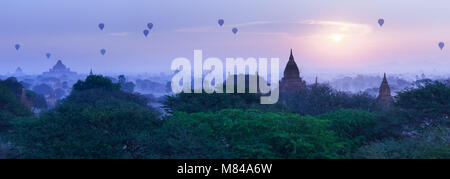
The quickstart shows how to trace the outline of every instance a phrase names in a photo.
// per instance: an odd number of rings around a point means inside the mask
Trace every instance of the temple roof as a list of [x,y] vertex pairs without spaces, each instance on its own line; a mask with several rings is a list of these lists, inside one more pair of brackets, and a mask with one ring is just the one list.
[[381,102],[384,107],[389,107],[391,102],[393,101],[393,97],[392,99],[390,88],[389,85],[387,81],[386,75],[384,72],[384,76],[381,84],[379,89],[379,93],[377,99],[380,103]]
[[23,69],[22,71],[21,67],[17,67],[15,71],[15,73],[23,73]]
[[52,70],[59,70],[57,71],[62,70],[68,70],[66,66],[63,64],[61,60],[58,60],[56,64],[53,66]]
[[57,76],[66,75],[76,75],[76,73],[71,71],[70,68],[68,68],[63,64],[61,60],[58,60],[56,64],[47,72],[44,72],[43,75]]
[[292,77],[296,78],[300,76],[299,70],[293,56],[292,50],[291,48],[289,60],[284,71],[284,78],[288,78]]
[[387,88],[385,87],[389,88],[388,81],[387,83],[386,73],[384,73],[384,75],[380,88],[384,88],[382,87]]

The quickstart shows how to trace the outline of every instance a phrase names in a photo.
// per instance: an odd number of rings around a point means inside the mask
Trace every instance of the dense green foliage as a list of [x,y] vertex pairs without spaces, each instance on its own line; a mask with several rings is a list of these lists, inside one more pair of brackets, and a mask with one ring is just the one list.
[[90,75],[84,80],[86,81],[79,81],[75,84],[73,86],[73,91],[81,91],[91,89],[102,89],[108,91],[115,91],[120,89],[120,84],[114,83],[111,80],[100,75]]
[[333,131],[329,129],[329,122],[312,117],[302,117],[296,114],[284,113],[264,113],[254,110],[227,109],[214,113],[199,113],[189,114],[182,112],[176,113],[165,122],[161,130],[162,138],[167,141],[159,146],[164,157],[173,158],[339,158],[338,152],[343,150],[343,146]]
[[[24,87],[20,81],[19,83],[15,77],[11,77],[3,81],[0,80],[0,84],[2,84],[11,92],[16,96],[16,98],[20,100],[22,92],[22,89],[24,89]],[[31,101],[33,105],[32,107],[39,109],[46,109],[47,107],[47,103],[43,95],[37,93],[33,91],[27,90],[26,89],[26,94],[27,100],[29,100]]]
[[243,93],[239,94],[215,93],[211,94],[203,93],[198,94],[192,93],[182,93],[172,96],[167,96],[166,100],[164,104],[168,112],[181,111],[189,113],[202,112],[214,112],[223,109],[227,109],[231,108],[236,109],[256,109],[268,112],[294,112],[303,115],[316,115],[336,111],[342,109],[357,109],[369,111],[373,111],[378,110],[378,105],[375,99],[367,94],[363,93],[355,95],[337,91],[326,85],[314,85],[294,93],[281,94],[279,102],[273,105],[260,105],[260,94]]
[[84,103],[93,104],[99,100],[110,98],[119,99],[117,100],[132,102],[138,104],[142,106],[147,106],[147,101],[146,97],[141,95],[128,93],[120,90],[120,83],[114,83],[109,79],[100,75],[89,75],[85,81],[78,81],[73,87],[77,86],[75,91],[74,89],[69,96],[62,100],[62,103],[67,104],[71,104],[76,103],[74,104]]
[[3,81],[0,80],[0,84],[2,84],[11,92],[18,98],[20,98],[20,97],[22,90],[23,87],[21,83],[19,83],[15,77],[10,77]]
[[399,108],[399,112],[404,118],[408,119],[410,123],[416,124],[420,124],[424,122],[433,124],[440,123],[442,119],[448,120],[448,118],[450,115],[450,86],[441,82],[435,81],[433,82],[427,82],[423,85],[421,85],[417,88],[410,89],[400,93],[396,97],[396,107]]
[[330,129],[334,131],[339,138],[343,141],[348,151],[345,151],[345,153],[351,152],[355,150],[362,145],[375,140],[375,128],[376,122],[374,117],[371,113],[354,110],[341,110],[336,112],[324,114],[319,116],[320,119],[329,120],[331,125],[330,124]]
[[[85,81],[79,81],[74,85],[72,93],[60,102],[55,108],[36,117],[25,117],[30,115],[8,87],[0,85],[0,111],[7,111],[8,116],[0,116],[6,124],[11,123],[13,128],[10,138],[18,150],[18,156],[24,158],[304,158],[308,159],[323,158],[450,158],[448,118],[449,86],[438,82],[428,82],[421,86],[399,93],[394,106],[386,111],[377,106],[375,99],[364,94],[352,95],[336,91],[327,86],[315,85],[297,93],[287,95],[276,105],[260,105],[260,94],[182,94],[167,97],[164,104],[170,115],[162,118],[148,104],[147,98],[124,89],[123,85],[126,80],[122,75],[117,84],[102,76],[89,75]],[[17,84],[10,81],[11,87]],[[20,109],[25,109],[23,114]]]
[[148,103],[145,97],[140,95],[132,94],[120,91],[113,91],[102,89],[87,89],[83,91],[72,91],[71,95],[70,95],[61,101],[64,103],[88,103],[92,104],[99,100],[107,98],[114,98],[120,100],[133,102],[138,104],[144,106]]
[[[245,93],[225,93],[226,89],[226,81],[222,86],[224,93],[215,93],[209,94],[205,92],[201,93],[178,93],[180,94],[166,96],[166,98],[163,102],[164,108],[168,113],[172,113],[176,111],[180,111],[189,113],[206,112],[215,112],[224,109],[257,109],[261,111],[268,112],[288,112],[290,111],[285,104],[281,103],[277,103],[272,105],[261,105],[260,101],[262,94],[258,93],[249,93],[249,78],[256,76],[244,75],[235,75],[230,77],[226,80],[234,80],[234,84],[237,84],[238,77],[242,77],[245,81]],[[234,91],[237,91],[237,85],[234,85]]]
[[47,102],[44,96],[40,94],[38,94],[32,91],[28,90],[26,90],[26,94],[27,98],[28,99],[32,100],[33,104],[33,107],[39,109],[47,109]]
[[380,142],[376,142],[361,148],[355,153],[354,157],[357,158],[382,159],[446,159],[450,158],[450,128],[432,128],[411,137],[406,137],[398,139],[387,139]]
[[14,121],[15,130],[13,136],[16,145],[23,147],[23,152],[22,157],[27,158],[138,158],[142,157],[143,152],[140,144],[135,141],[140,136],[151,136],[153,132],[152,130],[158,122],[154,114],[146,108],[131,102],[127,102],[115,99],[105,99],[97,101],[93,104],[80,104],[60,105],[55,109],[37,118],[19,118]]
[[0,132],[2,132],[10,127],[9,122],[11,120],[16,117],[21,117],[28,116],[32,115],[31,111],[28,109],[22,104],[20,102],[14,94],[5,86],[1,83],[0,84]]
[[128,81],[128,83],[124,75],[120,75],[118,78],[119,83],[121,87],[121,90],[125,92],[132,93],[133,93],[135,87],[135,83]]
[[15,128],[12,138],[17,146],[22,150],[21,157],[28,158],[142,158],[146,152],[142,149],[143,144],[136,141],[143,136],[152,136],[154,129],[160,121],[155,114],[146,104],[142,97],[120,91],[118,88],[112,88],[112,83],[105,83],[106,80],[101,77],[97,76],[93,78],[88,77],[85,82],[79,81],[78,83],[80,87],[69,96],[63,103],[52,110],[43,114],[38,118],[19,118],[14,120],[13,124]]
[[288,111],[285,105],[280,103],[272,105],[260,105],[260,94],[244,93],[235,94],[223,93],[215,93],[211,94],[203,93],[181,93],[173,96],[167,96],[164,102],[164,106],[167,111],[171,113],[175,111],[180,111],[189,113],[206,112],[215,112],[224,109],[258,109],[262,111],[279,112]]
[[[417,87],[399,93],[396,97],[395,107],[381,116],[377,122],[384,130],[383,139],[377,142],[374,142],[361,148],[356,152],[354,157],[361,158],[450,158],[450,131],[449,126],[450,122],[448,121],[450,112],[450,85],[436,81],[425,80],[418,83]],[[396,127],[397,132],[394,132],[393,126]]]
[[303,115],[316,115],[336,111],[342,109],[357,109],[369,111],[377,110],[378,106],[376,100],[372,97],[365,93],[355,94],[349,94],[332,89],[329,85],[313,85],[308,88],[300,90],[297,92],[289,94],[282,94],[281,99],[293,112]]

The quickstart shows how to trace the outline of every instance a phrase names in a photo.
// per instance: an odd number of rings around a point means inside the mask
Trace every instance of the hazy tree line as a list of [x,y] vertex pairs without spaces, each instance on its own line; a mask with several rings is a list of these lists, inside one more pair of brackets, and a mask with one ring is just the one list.
[[0,152],[7,153],[10,158],[450,158],[449,134],[450,88],[448,81],[423,81],[415,87],[398,93],[393,106],[387,110],[382,109],[373,97],[365,93],[351,94],[337,91],[326,85],[311,85],[306,89],[290,94],[283,94],[279,103],[272,105],[259,105],[259,94],[178,94],[164,98],[164,108],[169,115],[162,116],[157,110],[149,106],[148,97],[135,93],[131,93],[134,86],[126,81],[125,77],[119,78],[119,83],[113,83],[110,79],[97,75],[90,75],[83,81],[79,81],[73,86],[71,94],[62,100],[55,108],[41,114],[37,117],[19,102],[18,91],[20,82],[0,81],[0,131],[1,141],[10,143],[11,147]]

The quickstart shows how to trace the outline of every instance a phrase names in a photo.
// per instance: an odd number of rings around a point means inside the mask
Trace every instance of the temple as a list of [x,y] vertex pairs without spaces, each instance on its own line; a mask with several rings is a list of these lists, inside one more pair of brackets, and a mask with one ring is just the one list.
[[25,74],[21,68],[22,67],[17,67],[13,75],[14,76],[25,76]]
[[306,83],[300,76],[299,68],[298,67],[295,61],[292,52],[292,48],[291,50],[289,60],[284,71],[284,75],[280,83],[280,92],[285,93],[294,92],[306,87]]
[[44,71],[43,76],[52,77],[69,77],[77,75],[76,72],[74,72],[70,71],[70,68],[68,68],[63,64],[61,60],[57,60],[59,61],[47,72],[45,72]]
[[377,98],[378,103],[384,108],[389,108],[392,102],[393,102],[393,98],[392,98],[390,89],[389,85],[387,81],[386,75],[385,73],[381,84],[379,90],[379,94]]

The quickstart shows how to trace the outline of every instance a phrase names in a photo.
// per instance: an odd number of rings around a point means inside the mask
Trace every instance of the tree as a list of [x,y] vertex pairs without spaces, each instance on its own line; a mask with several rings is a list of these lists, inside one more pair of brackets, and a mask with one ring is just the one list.
[[120,84],[114,83],[109,79],[104,77],[100,75],[90,75],[83,81],[79,80],[78,82],[73,85],[73,91],[80,91],[92,89],[102,89],[108,91],[115,91],[120,90]]
[[337,91],[333,89],[327,85],[313,85],[309,87],[298,91],[293,93],[281,94],[281,99],[292,111],[302,115],[317,115],[325,113],[332,112],[342,109],[357,109],[361,110],[374,111],[378,110],[378,106],[374,98],[365,93],[349,94],[342,92]]
[[63,103],[72,103],[76,104],[83,103],[93,104],[97,101],[104,99],[108,99],[111,98],[126,101],[130,101],[134,103],[138,104],[142,106],[147,106],[148,101],[146,97],[138,94],[134,94],[121,91],[119,83],[112,83],[108,78],[98,75],[90,75],[83,81],[79,80],[75,85],[74,83],[73,90],[69,96],[62,100]]
[[79,81],[74,86],[75,90],[54,109],[42,114],[37,118],[22,118],[14,120],[13,123],[15,129],[11,137],[20,150],[23,158],[141,158],[147,155],[149,149],[144,147],[144,141],[151,141],[154,132],[161,122],[152,108],[148,107],[145,97],[120,91],[119,86],[104,77],[91,75],[87,77],[85,81]]
[[63,104],[58,106],[55,109],[43,114],[38,118],[20,118],[13,121],[14,129],[12,136],[15,145],[19,146],[22,158],[142,158],[146,152],[145,145],[138,140],[139,138],[153,136],[155,129],[160,121],[156,117],[153,112],[146,107],[140,105],[132,102],[115,99],[103,99],[91,104],[84,103],[78,104]]
[[133,93],[135,86],[136,85],[132,82],[127,82],[127,81],[124,75],[121,75],[117,78],[120,80],[118,80],[121,87],[121,90],[128,93]]
[[[25,87],[21,85],[24,83],[19,83],[15,77],[11,77],[3,81],[0,80],[0,85],[2,85],[8,89],[9,91],[13,93],[17,100],[21,100],[22,90]],[[47,108],[46,100],[45,100],[44,96],[40,94],[36,94],[36,93],[30,90],[26,90],[26,96],[28,100],[32,101],[33,106],[32,107],[40,109],[44,109]]]
[[118,80],[119,83],[122,84],[126,82],[126,79],[124,75],[119,75]]
[[164,158],[341,158],[337,151],[341,151],[343,146],[333,131],[329,130],[329,124],[327,121],[308,116],[309,117],[301,117],[296,114],[284,113],[263,113],[256,110],[228,109],[212,113],[194,113],[190,114],[183,112],[177,112],[171,117],[165,120],[161,129],[158,133],[162,142],[159,145],[155,146]]
[[448,120],[450,113],[450,86],[438,81],[426,81],[420,85],[416,88],[409,89],[405,91],[398,93],[394,104],[398,109],[399,114],[407,119],[411,125],[421,125],[426,124],[431,125],[435,125],[443,121]]
[[15,77],[10,77],[3,81],[0,80],[1,85],[2,84],[10,91],[19,99],[22,91],[23,85],[19,83]]
[[[237,81],[239,77],[243,77],[245,80],[245,93],[225,93],[226,87],[226,82],[223,83],[222,87],[224,93],[215,93],[209,94],[203,91],[202,93],[181,93],[173,95],[168,95],[163,102],[163,108],[169,113],[177,111],[181,111],[189,113],[206,112],[215,112],[224,109],[257,109],[264,112],[286,112],[290,111],[287,106],[282,103],[278,103],[271,105],[265,105],[260,103],[262,94],[258,92],[259,93],[249,93],[249,82],[250,78],[257,76],[254,75],[235,75],[233,76],[229,76],[227,80],[234,80],[234,91],[237,91]],[[170,83],[167,83],[168,87],[170,86]]]
[[28,83],[21,81],[22,82],[18,82],[26,89],[30,89],[31,87],[32,86]]
[[448,142],[450,139],[450,128],[446,127],[432,127],[412,137],[408,136],[403,137],[398,139],[386,139],[378,142],[374,142],[368,145],[361,147],[354,155],[355,158],[382,159],[446,159],[450,158],[450,143]]
[[20,117],[31,116],[32,114],[30,110],[26,108],[23,104],[21,104],[17,98],[4,84],[0,83],[0,132],[2,132],[7,129],[11,127],[9,123],[12,119],[16,117]]
[[215,93],[211,94],[203,93],[182,93],[172,96],[166,96],[166,98],[163,102],[165,108],[167,112],[171,113],[175,111],[181,111],[189,113],[204,112],[215,112],[223,109],[227,109],[231,108],[236,109],[258,109],[262,111],[270,112],[289,111],[287,107],[280,103],[272,105],[264,105],[260,104],[260,99],[261,95],[253,93],[238,93],[234,94],[226,93]]
[[318,118],[330,121],[330,130],[333,130],[336,134],[344,143],[346,147],[347,151],[344,151],[344,153],[349,153],[353,152],[357,149],[363,145],[375,140],[375,130],[376,122],[373,115],[371,113],[357,110],[345,109],[347,110],[341,110],[331,113],[323,114],[318,116]]

